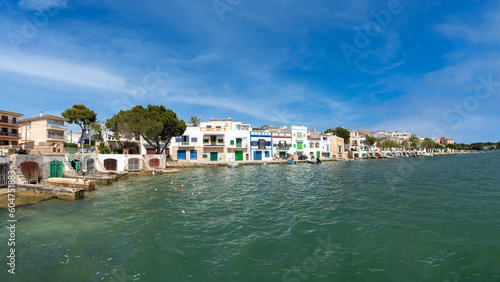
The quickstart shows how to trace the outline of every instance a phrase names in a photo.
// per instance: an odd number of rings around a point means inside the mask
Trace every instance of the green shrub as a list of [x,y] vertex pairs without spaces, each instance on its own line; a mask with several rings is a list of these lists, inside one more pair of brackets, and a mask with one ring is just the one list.
[[63,142],[64,147],[71,147],[75,148],[79,146],[75,143],[71,143]]
[[110,152],[110,148],[103,143],[100,143],[99,147],[98,148],[101,154],[109,154]]

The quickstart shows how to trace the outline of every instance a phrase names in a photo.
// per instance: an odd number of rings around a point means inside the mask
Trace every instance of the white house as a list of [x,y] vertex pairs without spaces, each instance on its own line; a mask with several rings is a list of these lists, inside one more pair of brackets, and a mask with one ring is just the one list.
[[284,127],[281,131],[281,133],[288,133],[292,134],[292,146],[290,152],[293,156],[294,155],[298,156],[307,154],[306,150],[307,148],[307,127],[302,125],[300,126],[294,126]]

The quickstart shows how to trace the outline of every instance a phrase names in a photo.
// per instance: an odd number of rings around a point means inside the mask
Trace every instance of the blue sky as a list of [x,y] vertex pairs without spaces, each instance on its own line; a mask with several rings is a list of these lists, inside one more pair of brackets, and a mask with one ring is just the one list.
[[404,0],[374,1],[356,0],[325,1],[197,0],[151,1],[40,0],[0,1],[0,61],[1,109],[35,115],[41,110],[48,114],[60,115],[62,111],[76,103],[83,103],[98,113],[98,119],[103,120],[123,109],[128,109],[137,104],[162,104],[178,113],[185,120],[196,113],[207,120],[211,117],[229,117],[255,126],[303,124],[321,130],[342,125],[349,129],[392,130],[405,131],[428,137],[449,136],[459,142],[500,141],[500,36],[500,1],[418,1]]

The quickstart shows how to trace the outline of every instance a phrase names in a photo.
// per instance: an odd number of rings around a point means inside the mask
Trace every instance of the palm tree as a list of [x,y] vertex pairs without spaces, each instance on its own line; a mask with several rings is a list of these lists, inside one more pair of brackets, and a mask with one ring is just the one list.
[[202,120],[202,117],[198,117],[198,115],[194,115],[196,116],[191,116],[189,120],[190,123],[195,127],[199,126]]

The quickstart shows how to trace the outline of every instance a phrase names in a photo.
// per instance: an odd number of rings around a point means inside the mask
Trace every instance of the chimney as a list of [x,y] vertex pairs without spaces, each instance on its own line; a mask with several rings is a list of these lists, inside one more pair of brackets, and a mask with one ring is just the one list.
[[40,116],[43,116],[43,111],[40,111]]

